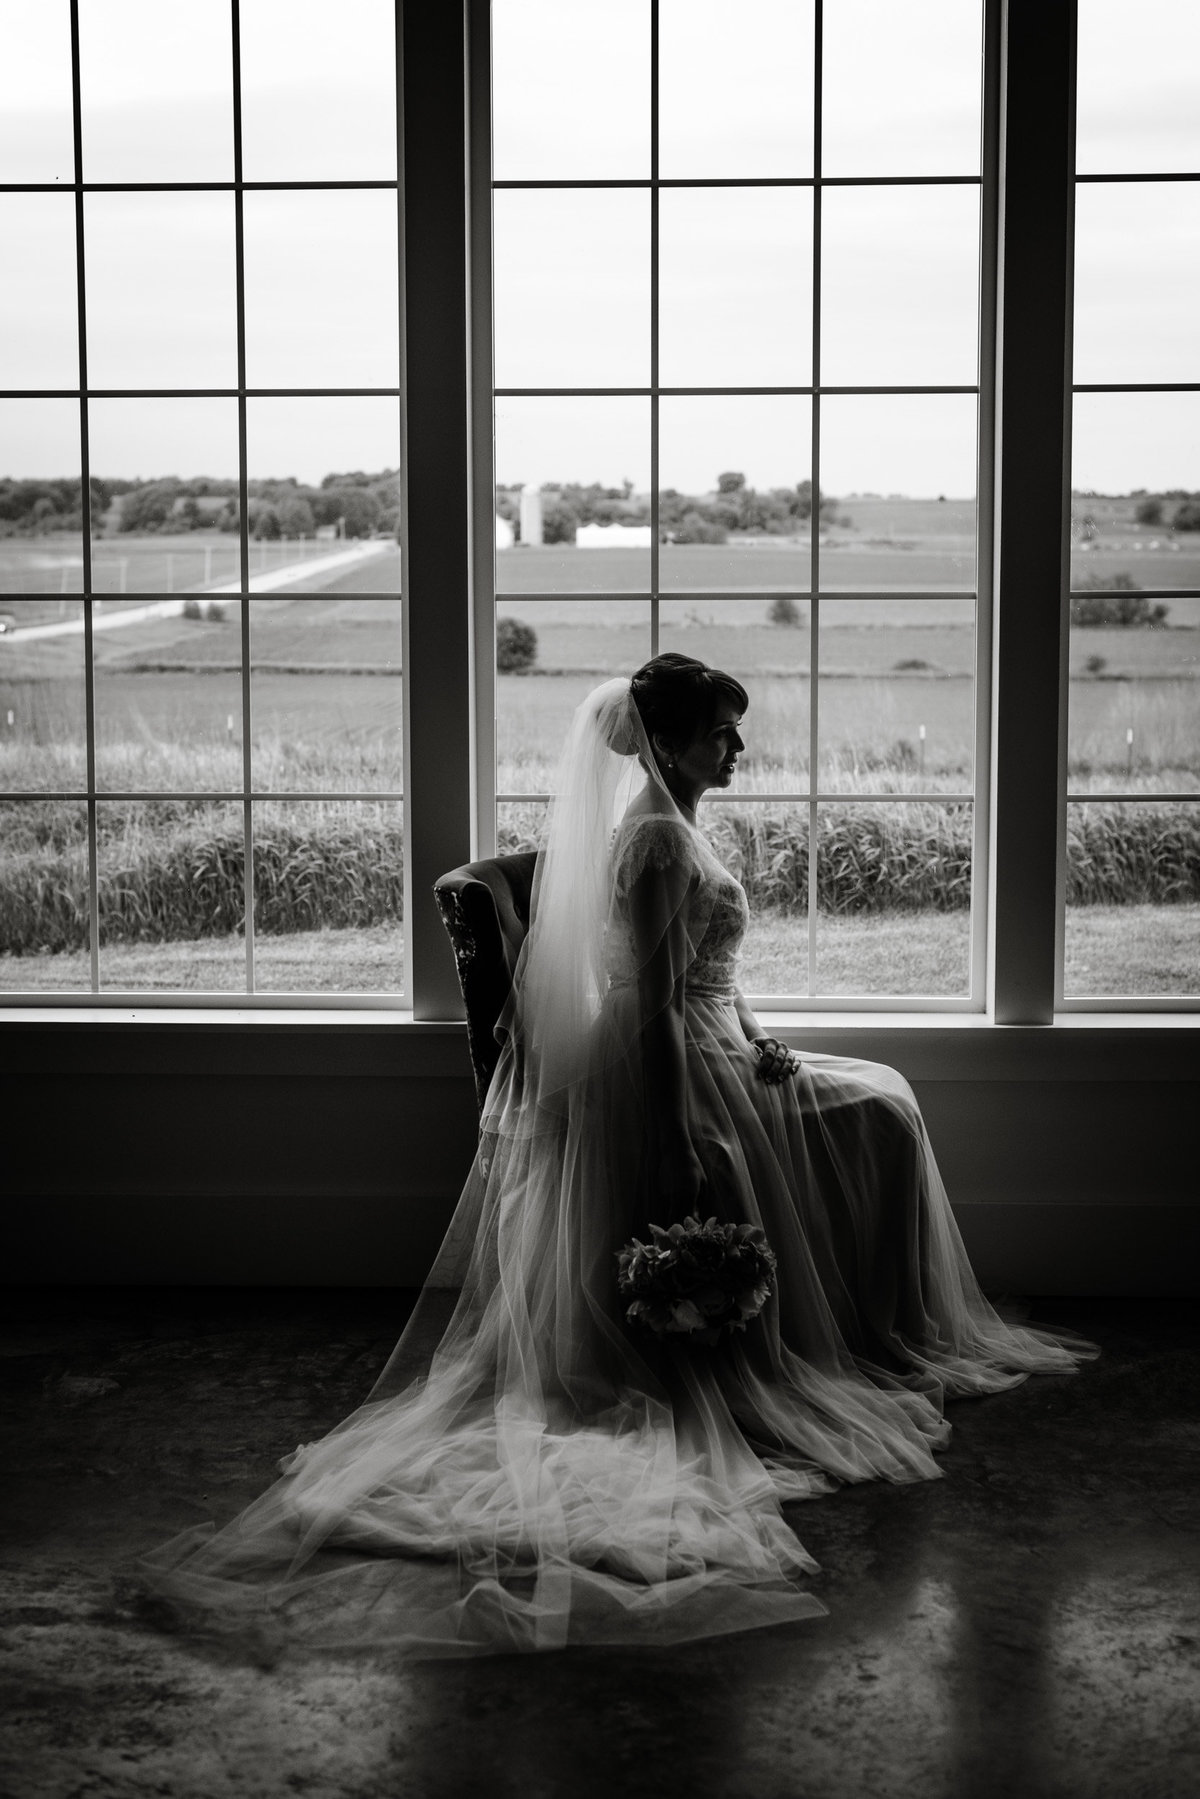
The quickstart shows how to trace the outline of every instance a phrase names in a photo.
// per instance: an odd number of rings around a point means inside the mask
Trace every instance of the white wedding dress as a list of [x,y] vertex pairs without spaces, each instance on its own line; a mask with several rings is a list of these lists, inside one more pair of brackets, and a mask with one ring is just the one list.
[[[469,1179],[414,1317],[366,1402],[322,1439],[285,1458],[282,1479],[223,1530],[188,1531],[141,1564],[141,1579],[186,1627],[240,1637],[261,1658],[292,1642],[353,1648],[386,1645],[424,1656],[553,1649],[571,1644],[666,1643],[812,1617],[827,1609],[804,1586],[813,1565],[780,1505],[828,1493],[845,1481],[932,1479],[949,1432],[943,1401],[1014,1386],[1035,1370],[1065,1372],[1096,1351],[1078,1338],[1006,1324],[982,1295],[969,1266],[912,1092],[897,1072],[877,1064],[804,1052],[795,1078],[769,1085],[733,1008],[737,959],[748,916],[743,890],[656,783],[625,683],[607,683],[581,707],[523,961]],[[684,1069],[688,1130],[705,1172],[702,1212],[762,1225],[778,1260],[777,1292],[745,1332],[714,1346],[646,1336],[624,1321],[614,1253],[663,1217],[648,1177],[664,1052]],[[633,768],[621,734],[633,734],[650,777],[639,801],[611,828]],[[609,849],[587,864],[587,845],[602,830]]]

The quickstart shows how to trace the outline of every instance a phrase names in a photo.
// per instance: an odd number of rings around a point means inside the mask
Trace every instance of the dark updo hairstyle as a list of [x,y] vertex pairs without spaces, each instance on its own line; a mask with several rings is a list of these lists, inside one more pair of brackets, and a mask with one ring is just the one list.
[[651,659],[631,679],[631,694],[652,744],[656,733],[671,743],[688,743],[712,727],[720,698],[728,699],[743,714],[750,703],[745,689],[734,677],[679,652],[668,652]]

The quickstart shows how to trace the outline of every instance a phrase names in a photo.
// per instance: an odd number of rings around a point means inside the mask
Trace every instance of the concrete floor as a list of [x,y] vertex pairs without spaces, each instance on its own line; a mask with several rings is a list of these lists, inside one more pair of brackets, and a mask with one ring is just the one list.
[[790,1510],[799,1535],[823,1566],[813,1585],[831,1609],[827,1619],[668,1651],[596,1651],[403,1667],[383,1655],[249,1669],[146,1629],[115,1598],[114,1568],[201,1517],[228,1518],[273,1479],[275,1458],[326,1429],[361,1399],[403,1322],[405,1296],[378,1291],[9,1290],[3,1328],[4,1536],[0,1557],[3,1700],[0,1789],[12,1799],[155,1794],[187,1799],[303,1794],[316,1799],[697,1795],[760,1799],[1195,1799],[1200,1787],[1200,1306],[1183,1302],[1039,1301],[1030,1316],[1075,1327],[1103,1344],[1104,1359],[1073,1378],[1040,1376],[1011,1394],[957,1404],[943,1482],[853,1488]]

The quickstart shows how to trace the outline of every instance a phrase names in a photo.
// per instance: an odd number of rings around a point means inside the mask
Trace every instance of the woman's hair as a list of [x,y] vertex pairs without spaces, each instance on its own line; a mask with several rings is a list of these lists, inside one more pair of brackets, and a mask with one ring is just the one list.
[[677,652],[667,652],[652,659],[636,672],[631,681],[631,694],[651,743],[658,732],[670,743],[688,743],[711,727],[721,698],[729,700],[743,713],[750,703],[744,686],[729,674]]

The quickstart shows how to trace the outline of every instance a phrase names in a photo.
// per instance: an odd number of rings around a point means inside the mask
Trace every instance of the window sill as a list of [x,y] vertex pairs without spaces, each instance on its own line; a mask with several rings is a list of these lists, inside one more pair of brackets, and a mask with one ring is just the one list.
[[[460,1021],[416,1021],[411,1011],[364,1008],[293,1010],[285,1008],[0,1007],[0,1066],[21,1074],[52,1074],[70,1069],[101,1074],[211,1072],[215,1061],[230,1073],[469,1079],[464,1023]],[[801,1050],[892,1063],[916,1081],[1200,1081],[1200,1032],[1195,1013],[1083,1013],[1063,1015],[1047,1026],[997,1025],[982,1013],[790,1013],[760,1011],[762,1026]]]

